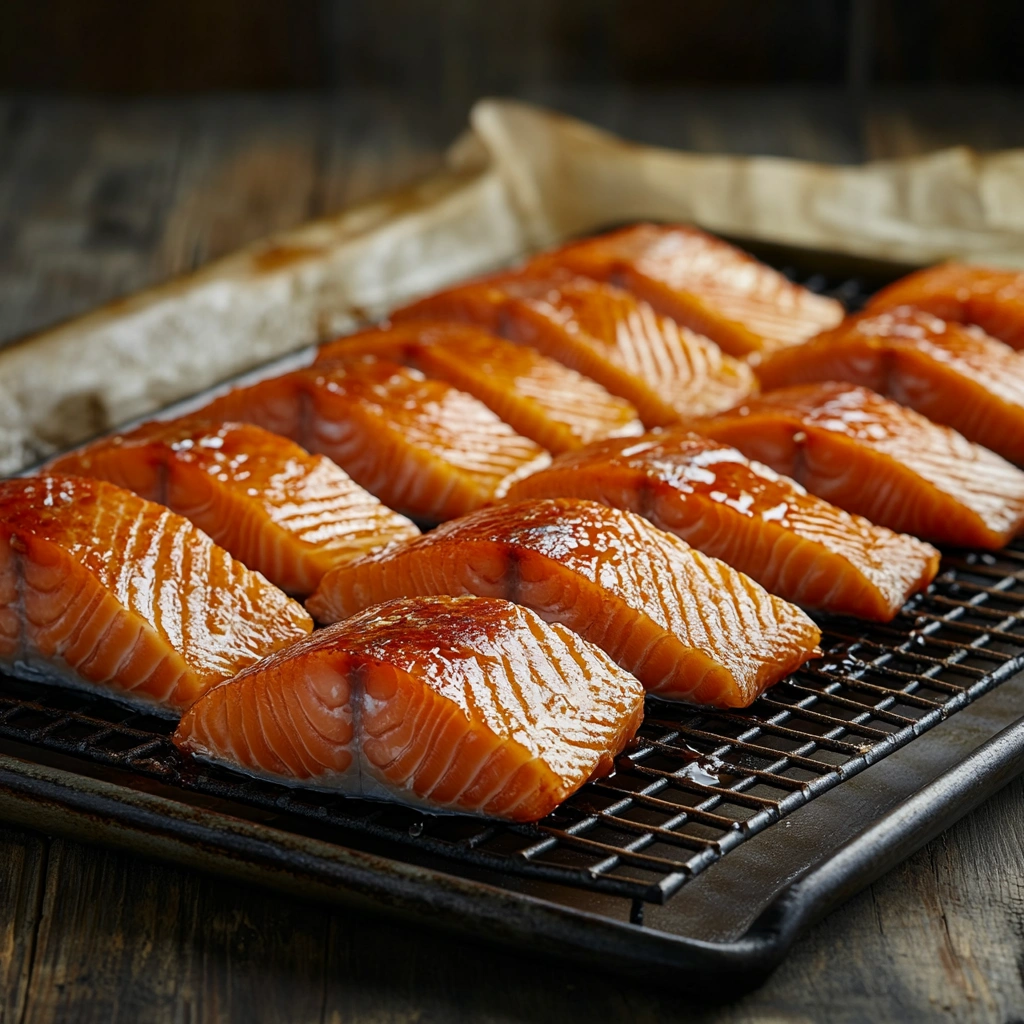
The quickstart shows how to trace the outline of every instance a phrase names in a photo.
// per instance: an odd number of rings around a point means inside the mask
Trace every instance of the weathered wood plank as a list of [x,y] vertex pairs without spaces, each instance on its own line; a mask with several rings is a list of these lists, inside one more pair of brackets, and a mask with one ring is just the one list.
[[46,869],[48,841],[43,835],[0,827],[0,960],[0,1024],[14,1024],[23,1018],[32,969],[37,927],[39,922]]
[[324,954],[329,916],[323,911],[278,897],[219,882],[188,872],[63,840],[53,840],[27,1008],[23,1024],[72,1020],[84,1024],[124,1024],[196,1021],[318,1021],[321,1015]]

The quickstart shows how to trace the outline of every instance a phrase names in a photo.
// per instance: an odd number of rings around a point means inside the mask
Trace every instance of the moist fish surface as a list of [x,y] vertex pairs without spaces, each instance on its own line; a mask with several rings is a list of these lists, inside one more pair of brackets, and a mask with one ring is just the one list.
[[939,551],[916,539],[875,525],[810,494],[796,482],[744,457],[736,448],[675,428],[632,439],[607,440],[556,459],[551,466],[515,485],[507,500],[554,497],[587,499],[642,515],[655,525],[753,578],[770,592],[803,606],[880,621],[890,621],[912,594],[925,588],[938,572]]
[[391,508],[420,521],[435,522],[460,515],[502,496],[514,480],[548,464],[550,457],[538,444],[520,435],[476,399],[442,381],[429,379],[415,369],[367,356],[357,360],[311,367],[229,392],[198,412],[198,417],[211,420],[250,422],[291,439],[309,451],[324,455],[340,466],[351,478]]
[[598,382],[611,393],[630,401],[648,428],[674,423],[684,416],[710,414],[728,407],[757,390],[757,381],[747,364],[723,354],[716,344],[659,314],[625,290],[557,271],[546,279],[510,274],[479,280],[430,296],[391,314],[396,321],[432,319],[467,321],[532,348]]
[[505,601],[471,597],[423,597],[389,602],[323,630],[260,663],[209,693],[187,711],[174,737],[176,744],[191,754],[286,784],[331,789],[359,796],[528,822],[544,817],[592,776],[606,774],[643,719],[643,690],[637,680],[611,662],[603,652],[558,624],[547,624],[531,611]]
[[937,543],[994,549],[1007,545],[1024,524],[1024,473],[1001,457],[913,411],[864,388],[834,381],[775,390],[716,417],[690,421],[690,429],[737,448],[745,454],[792,478],[823,499],[881,525]]
[[761,354],[782,347],[800,344],[816,334],[839,323],[845,313],[841,304],[833,299],[813,293],[739,249],[692,226],[641,224],[576,242],[537,257],[527,265],[527,272],[547,274],[555,267],[619,285],[651,305],[658,312],[707,337],[732,356],[758,358]]
[[901,306],[911,306],[948,321],[977,325],[986,333],[1016,349],[1024,349],[1024,272],[969,265],[951,262],[937,265],[912,273],[878,292],[868,303],[868,311],[875,312]]
[[0,481],[0,670],[22,678],[69,683],[169,713],[180,712],[209,687],[309,633],[313,625],[301,605],[237,561],[185,518],[107,482],[72,476],[48,475]]
[[965,437],[1019,464],[1024,462],[1024,356],[974,327],[947,321],[911,307],[897,307],[892,310],[855,316],[797,349],[782,350],[767,357],[757,369],[765,390],[808,382],[832,380],[862,385],[920,412],[934,422],[951,426]]
[[419,538],[328,572],[306,606],[319,622],[337,621],[383,601],[402,596],[432,594],[471,594],[508,599],[529,607],[550,622],[560,622],[597,645],[659,697],[730,707],[747,706],[765,689],[817,654],[818,628],[800,609],[768,593],[751,579],[631,513],[587,501],[547,500],[496,506],[448,523]]
[[415,524],[389,509],[325,457],[310,454],[290,440],[250,424],[216,424],[188,419],[182,421],[149,423],[128,434],[106,438],[51,462],[50,471],[103,479],[166,506],[192,521],[235,557],[289,593],[309,594],[331,566],[419,534]]
[[556,455],[605,437],[640,434],[644,429],[631,403],[610,393],[599,384],[530,347],[518,345],[469,324],[410,321],[349,336],[321,347],[317,361],[346,360],[366,355],[376,356],[415,367],[427,376],[440,379],[480,400],[518,433]]

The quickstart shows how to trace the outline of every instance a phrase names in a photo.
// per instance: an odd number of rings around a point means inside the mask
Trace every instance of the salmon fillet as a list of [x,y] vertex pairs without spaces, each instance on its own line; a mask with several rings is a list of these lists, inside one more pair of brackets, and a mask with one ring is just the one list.
[[729,564],[780,597],[808,607],[880,621],[890,621],[910,595],[925,588],[938,572],[939,551],[914,538],[899,534],[848,513],[812,495],[794,481],[744,457],[736,448],[676,428],[638,438],[608,440],[558,458],[550,467],[516,484],[509,493],[509,501],[531,498],[580,498],[635,512],[703,552]]
[[946,321],[911,307],[898,307],[888,312],[860,314],[796,349],[786,349],[768,356],[757,369],[764,388],[769,389],[813,381],[837,380],[862,385],[914,409],[935,422],[951,426],[965,437],[1017,463],[1024,463],[1024,356],[973,327]]
[[307,450],[327,456],[386,505],[419,521],[434,522],[458,516],[502,496],[514,480],[548,464],[551,457],[535,443],[521,436],[474,397],[410,368],[370,357],[345,363],[311,367],[229,392],[200,411],[197,416],[209,420],[250,422],[291,439]]
[[955,263],[945,263],[912,273],[877,293],[868,304],[868,310],[874,312],[906,305],[915,307],[945,320],[976,325],[989,335],[1017,349],[1024,349],[1024,273]]
[[309,454],[292,441],[249,424],[187,421],[149,423],[126,435],[110,437],[53,461],[48,468],[52,472],[104,479],[185,516],[238,559],[289,593],[309,594],[331,566],[419,534],[415,524],[387,508],[326,457]]
[[777,348],[798,344],[840,322],[845,310],[837,300],[815,294],[737,248],[692,226],[642,224],[570,244],[532,259],[526,269],[528,273],[549,274],[553,268],[563,268],[588,277],[617,284],[649,303],[657,312],[716,342],[725,352],[738,357],[754,357]]
[[716,344],[658,314],[648,305],[619,288],[562,273],[544,280],[512,274],[472,282],[424,299],[392,314],[396,321],[432,319],[468,321],[534,349],[598,382],[608,391],[632,403],[646,427],[677,423],[682,416],[710,414],[729,407],[756,390],[756,379],[747,365],[723,354]]
[[49,475],[0,482],[0,669],[12,675],[35,680],[69,682],[129,702],[178,712],[213,685],[310,632],[313,624],[302,607],[256,573],[249,571],[184,518],[107,482],[68,476]]
[[317,362],[327,362],[371,355],[409,365],[476,397],[520,434],[553,453],[561,453],[609,436],[637,435],[644,430],[634,407],[624,399],[613,395],[597,383],[530,347],[518,345],[468,324],[412,321],[344,337],[321,348]]
[[319,622],[337,621],[381,601],[416,594],[472,594],[509,599],[529,607],[550,622],[560,622],[597,645],[659,697],[730,707],[749,705],[758,694],[816,654],[820,631],[801,610],[767,593],[752,580],[631,513],[587,501],[546,500],[488,508],[442,526],[430,534],[330,571],[306,605]]
[[1024,524],[1024,473],[1000,457],[953,431],[866,389],[841,383],[832,382],[787,388],[768,393],[718,417],[690,421],[690,429],[739,449],[747,456],[793,478],[819,497],[889,528],[940,543],[998,549],[1010,541]]
[[207,694],[185,714],[174,737],[177,746],[191,754],[286,784],[328,788],[359,796],[524,821],[543,818],[594,774],[605,774],[642,722],[643,687],[596,648],[561,626],[547,624],[530,611],[504,601],[470,597],[431,597],[392,601],[318,633],[269,658]]

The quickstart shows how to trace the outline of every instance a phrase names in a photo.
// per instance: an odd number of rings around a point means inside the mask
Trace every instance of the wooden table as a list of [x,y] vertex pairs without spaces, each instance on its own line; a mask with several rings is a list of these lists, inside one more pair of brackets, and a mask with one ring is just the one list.
[[[943,1014],[956,1021],[1024,1020],[1024,782],[1019,781],[810,931],[765,987],[735,1003],[700,1008],[689,998],[458,939],[297,901],[64,839],[0,828],[0,1022],[179,1022],[630,1021],[931,1021]],[[437,102],[422,110],[378,94],[333,99],[248,97],[130,102],[0,99],[0,338],[5,340],[206,261],[256,237],[409,181],[440,164],[442,148],[466,116]],[[1020,97],[1008,93],[887,94],[856,103],[837,93],[803,91],[685,92],[645,97],[577,90],[537,98],[643,140],[707,151],[766,152],[830,161],[901,155],[959,142],[992,149],[1024,143]]]

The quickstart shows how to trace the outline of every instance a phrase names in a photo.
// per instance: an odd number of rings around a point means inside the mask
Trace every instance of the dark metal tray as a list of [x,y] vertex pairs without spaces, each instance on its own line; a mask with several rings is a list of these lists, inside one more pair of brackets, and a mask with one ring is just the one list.
[[[685,707],[650,699],[638,744],[619,760],[615,776],[586,787],[538,825],[513,825],[300,791],[189,763],[170,746],[169,723],[88,694],[0,678],[0,815],[7,821],[111,844],[322,899],[355,903],[541,951],[600,962],[603,968],[686,983],[724,976],[734,988],[754,986],[778,963],[802,928],[894,865],[1024,769],[1024,545],[996,554],[950,552],[930,593],[914,598],[889,627],[823,619],[825,656],[772,689],[744,713]],[[865,297],[865,279],[806,276],[798,260],[773,254],[812,286],[839,294],[852,306]]]

